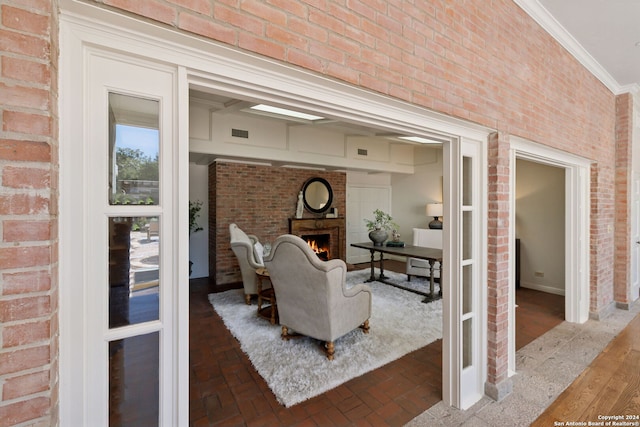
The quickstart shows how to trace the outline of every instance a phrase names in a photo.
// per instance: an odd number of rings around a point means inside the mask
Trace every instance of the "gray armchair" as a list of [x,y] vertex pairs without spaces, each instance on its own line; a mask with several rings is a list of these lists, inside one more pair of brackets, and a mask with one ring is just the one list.
[[289,328],[299,334],[311,337],[325,342],[326,356],[331,361],[334,357],[334,341],[359,326],[368,334],[371,311],[372,292],[369,286],[360,284],[347,288],[345,284],[346,264],[340,259],[321,261],[304,240],[295,235],[282,235],[273,244],[270,254],[264,260],[265,266],[269,272],[276,298],[283,339],[290,339]]
[[262,246],[255,235],[248,235],[244,232],[234,223],[229,225],[230,239],[230,244],[240,267],[244,290],[246,304],[249,305],[251,296],[257,294],[257,284],[256,269],[264,267],[262,257]]

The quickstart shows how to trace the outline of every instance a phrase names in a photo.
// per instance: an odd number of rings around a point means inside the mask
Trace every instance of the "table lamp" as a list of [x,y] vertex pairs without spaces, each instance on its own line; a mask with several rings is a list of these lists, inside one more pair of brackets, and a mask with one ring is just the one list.
[[426,205],[426,215],[434,218],[429,224],[429,229],[442,229],[442,221],[438,219],[443,215],[443,207],[442,203],[431,203]]

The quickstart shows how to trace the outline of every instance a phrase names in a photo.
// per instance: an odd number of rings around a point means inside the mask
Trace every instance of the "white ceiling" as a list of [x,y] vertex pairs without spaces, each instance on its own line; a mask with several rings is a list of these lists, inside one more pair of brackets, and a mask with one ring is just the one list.
[[616,94],[635,89],[640,83],[640,0],[513,0],[559,41],[611,90]]

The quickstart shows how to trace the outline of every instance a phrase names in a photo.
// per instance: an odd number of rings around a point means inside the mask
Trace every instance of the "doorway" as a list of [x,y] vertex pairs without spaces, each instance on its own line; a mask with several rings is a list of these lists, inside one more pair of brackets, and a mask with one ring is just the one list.
[[516,351],[564,321],[565,271],[565,172],[563,168],[523,159],[516,159],[515,207],[516,255],[516,282]]
[[[564,281],[564,319],[569,322],[582,323],[588,319],[589,311],[589,212],[590,192],[590,161],[581,157],[554,149],[517,137],[511,137],[511,160],[510,187],[515,190],[518,161],[526,161],[530,163],[519,163],[534,170],[543,166],[553,168],[543,170],[564,176],[564,201],[558,193],[556,203],[564,203],[564,210],[561,221],[564,226]],[[510,214],[510,243],[511,279],[509,298],[509,372],[513,375],[516,371],[516,257],[517,217],[516,198],[512,196]],[[545,275],[544,267],[533,266],[530,274],[532,278],[531,287],[536,287],[534,278],[543,279]],[[545,217],[547,211],[543,209],[537,216]],[[545,200],[542,206],[549,205]],[[552,287],[542,288],[549,291]]]
[[[207,141],[192,140],[189,135],[189,89],[194,88],[294,108],[369,126],[373,124],[388,131],[431,138],[437,133],[452,147],[448,159],[454,160],[462,177],[462,170],[484,172],[483,162],[471,163],[482,158],[489,129],[440,115],[416,106],[306,73],[295,68],[199,41],[174,32],[163,33],[144,22],[112,22],[120,20],[84,19],[81,14],[72,18],[63,12],[61,16],[61,118],[61,160],[61,212],[67,212],[61,220],[61,240],[69,243],[60,253],[61,296],[61,379],[61,421],[66,424],[107,425],[109,414],[107,364],[107,342],[158,333],[158,425],[186,425],[189,416],[188,385],[189,290],[184,284],[188,277],[188,173],[189,151],[208,153]],[[161,204],[107,205],[108,173],[105,158],[108,148],[108,118],[106,96],[113,93],[158,101],[162,136],[160,162]],[[108,286],[97,286],[87,278],[107,277],[108,259],[107,220],[127,216],[153,219],[159,217],[160,294],[157,320],[109,329],[105,293]],[[473,299],[479,304],[450,322],[444,334],[444,360],[451,354],[462,363],[444,366],[442,382],[455,391],[461,387],[459,372],[463,366],[481,367],[485,359],[462,358],[462,339],[449,339],[448,332],[452,330],[467,338],[464,354],[481,354],[486,344],[471,325],[480,325],[486,301]],[[472,224],[481,224],[485,206],[481,198],[455,206],[445,194],[446,215],[457,220],[444,230],[444,240],[449,242],[451,233],[460,233],[462,218],[476,215]],[[465,237],[474,248],[465,262],[476,265],[481,272],[484,261],[479,250],[487,239],[480,225],[465,229]],[[456,245],[445,243],[443,278],[457,282],[451,270],[461,271],[461,261],[457,256]],[[460,307],[462,295],[444,293],[443,301],[450,307]],[[453,171],[451,177],[445,178],[444,191],[459,188],[459,176]],[[261,150],[247,144],[241,150],[241,157],[259,157]],[[460,406],[460,392],[445,395],[445,404]],[[281,152],[283,163],[296,158],[288,152]],[[477,151],[464,152],[459,149],[460,141]],[[72,122],[72,117],[87,117],[86,121]],[[117,34],[103,21],[119,27]],[[468,172],[468,182],[479,182]],[[474,198],[483,194],[473,189]],[[462,321],[469,325],[462,331]],[[338,160],[336,167],[346,166]],[[95,238],[96,229],[103,234]],[[87,81],[87,87],[76,82]],[[91,192],[87,188],[103,189]]]

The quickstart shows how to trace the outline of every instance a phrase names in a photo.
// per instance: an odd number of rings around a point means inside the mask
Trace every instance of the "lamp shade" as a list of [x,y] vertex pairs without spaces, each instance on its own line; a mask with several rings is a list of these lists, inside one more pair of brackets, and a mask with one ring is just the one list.
[[431,203],[426,205],[426,215],[430,217],[441,217],[443,214],[443,207],[442,203]]

